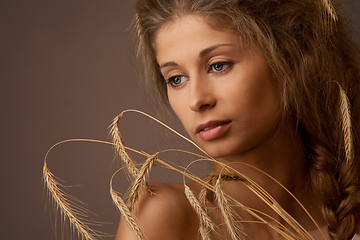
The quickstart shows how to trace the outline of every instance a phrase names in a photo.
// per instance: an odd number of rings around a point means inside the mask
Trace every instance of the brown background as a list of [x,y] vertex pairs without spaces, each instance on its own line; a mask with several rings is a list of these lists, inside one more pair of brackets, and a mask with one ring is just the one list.
[[[0,2],[0,34],[1,118],[1,175],[1,225],[0,239],[55,239],[56,235],[61,236],[62,231],[59,224],[55,235],[53,210],[49,205],[41,180],[44,155],[51,145],[64,139],[73,138],[87,138],[109,140],[108,129],[111,119],[124,109],[133,108],[151,111],[147,106],[147,102],[139,88],[135,65],[131,22],[134,14],[134,1],[126,0],[68,0],[56,1],[34,0],[16,0]],[[119,216],[108,194],[109,178],[117,168],[117,164],[113,162],[113,152],[111,147],[99,144],[85,143],[67,143],[55,149],[50,155],[48,160],[50,169],[70,186],[69,191],[74,191],[79,198],[89,204],[89,208],[97,214],[96,219],[107,222],[101,230],[114,234]],[[151,152],[164,143],[153,139],[158,135],[155,127],[139,115],[130,114],[121,124],[127,144]],[[347,1],[347,8],[355,23],[354,28],[358,31],[360,4],[359,0]],[[119,176],[117,182],[126,182],[125,177]],[[119,191],[124,191],[126,187],[119,187]],[[167,181],[167,176],[159,179]]]

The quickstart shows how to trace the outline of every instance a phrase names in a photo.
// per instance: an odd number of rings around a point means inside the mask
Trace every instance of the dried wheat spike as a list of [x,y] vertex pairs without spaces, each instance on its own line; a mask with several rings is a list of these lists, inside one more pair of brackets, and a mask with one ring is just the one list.
[[330,17],[331,17],[333,21],[337,21],[337,16],[335,8],[331,1],[332,0],[322,0],[324,6],[326,10],[326,11]]
[[[132,211],[134,205],[138,198],[139,194],[139,190],[143,187],[147,188],[146,183],[146,181],[153,166],[158,157],[159,153],[154,154],[148,157],[148,158],[142,166],[138,175],[131,187],[129,197],[127,205],[128,206],[130,211]],[[150,191],[149,189],[146,190]]]
[[49,170],[45,161],[43,169],[43,180],[55,204],[57,209],[59,209],[61,214],[63,218],[68,220],[70,225],[74,231],[78,233],[78,236],[82,239],[89,240],[93,240],[97,239],[98,234],[93,230],[85,224],[85,220],[87,217],[85,213],[84,214],[85,210],[80,207],[78,207],[70,200],[71,196],[67,195],[60,189],[61,185],[56,181],[54,176]]
[[219,208],[224,218],[228,231],[230,235],[233,240],[245,240],[246,235],[243,229],[244,228],[240,228],[237,226],[241,226],[240,224],[236,224],[236,220],[232,212],[233,212],[227,198],[226,197],[221,187],[221,175],[220,175],[217,180],[215,186],[215,193]]
[[[208,211],[207,206],[207,199],[206,201],[207,193],[208,189],[207,188],[205,185],[203,185],[199,193],[199,201],[200,205],[204,210],[206,212]],[[206,182],[210,185],[213,180],[212,178]]]
[[139,175],[139,171],[136,167],[133,161],[127,153],[124,146],[118,127],[118,123],[123,114],[124,113],[120,113],[119,115],[115,117],[110,126],[110,133],[112,137],[116,152],[118,153],[123,161],[129,172],[132,177],[135,178]]
[[184,185],[185,189],[185,194],[190,204],[193,208],[198,216],[200,221],[200,224],[199,231],[203,240],[211,240],[210,232],[215,230],[214,224],[212,222],[210,218],[206,212],[201,206],[198,200],[190,189],[187,185]]
[[141,229],[135,220],[131,213],[131,212],[122,199],[113,189],[111,185],[110,187],[110,193],[113,201],[120,212],[122,216],[130,226],[133,231],[138,239],[139,240],[145,240],[144,235]]
[[340,107],[342,118],[342,128],[344,136],[345,154],[345,155],[347,162],[350,162],[353,157],[354,152],[353,151],[353,143],[352,130],[351,117],[350,106],[348,98],[345,92],[341,87],[339,84],[340,92]]

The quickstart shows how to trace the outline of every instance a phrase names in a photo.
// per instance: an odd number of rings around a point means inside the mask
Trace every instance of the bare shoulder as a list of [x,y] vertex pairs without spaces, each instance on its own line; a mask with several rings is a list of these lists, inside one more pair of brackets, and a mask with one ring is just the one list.
[[[197,239],[198,231],[198,220],[186,198],[183,184],[167,183],[151,183],[149,186],[153,194],[149,194],[146,190],[141,191],[139,199],[134,208],[134,215],[139,225],[146,236],[146,239],[152,240],[163,239],[165,235],[167,239],[171,240],[182,239]],[[137,239],[127,223],[124,219],[121,219],[119,225],[116,240],[131,239]]]

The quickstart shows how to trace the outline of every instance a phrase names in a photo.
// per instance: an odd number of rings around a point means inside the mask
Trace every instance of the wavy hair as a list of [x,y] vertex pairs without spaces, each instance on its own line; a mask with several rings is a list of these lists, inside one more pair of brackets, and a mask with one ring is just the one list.
[[142,77],[152,96],[159,96],[157,100],[161,106],[168,106],[165,82],[159,70],[153,45],[156,33],[163,24],[177,17],[189,14],[202,15],[214,29],[229,26],[236,31],[243,42],[252,42],[264,56],[282,92],[282,101],[285,112],[291,115],[297,123],[297,129],[303,140],[308,165],[310,181],[323,206],[323,214],[328,224],[328,228],[331,239],[336,240],[349,239],[355,232],[359,219],[357,215],[360,184],[360,168],[359,164],[360,148],[360,68],[359,51],[348,35],[347,25],[333,3],[328,0],[136,0],[136,28],[138,36],[137,53],[142,72]]

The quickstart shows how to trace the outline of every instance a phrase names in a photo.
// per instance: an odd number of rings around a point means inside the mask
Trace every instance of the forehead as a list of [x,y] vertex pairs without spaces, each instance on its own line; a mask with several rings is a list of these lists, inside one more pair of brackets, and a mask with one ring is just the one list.
[[187,16],[177,17],[167,22],[162,26],[160,28],[154,38],[154,48],[158,62],[161,61],[164,56],[168,57],[170,53],[178,52],[179,53],[184,53],[188,50],[198,54],[198,51],[211,46],[222,44],[233,44],[240,45],[240,37],[232,30],[228,27],[221,28],[221,27],[213,28],[204,17],[196,15],[185,15]]

